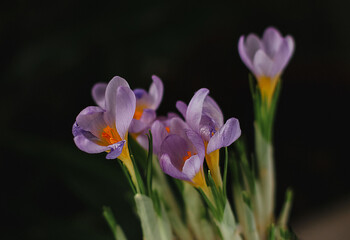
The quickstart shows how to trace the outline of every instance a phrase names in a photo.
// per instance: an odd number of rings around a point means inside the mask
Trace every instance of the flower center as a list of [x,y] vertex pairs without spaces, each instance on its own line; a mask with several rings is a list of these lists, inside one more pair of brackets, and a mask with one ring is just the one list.
[[168,127],[165,127],[166,130],[169,134],[170,132],[170,127],[166,126]]
[[[183,158],[183,162],[187,162],[185,161],[188,160],[191,156],[192,158],[192,155],[191,151],[187,151],[187,156],[186,154]],[[197,154],[192,154],[194,155],[195,155]]]
[[140,119],[142,116],[144,110],[144,106],[137,106],[135,110],[135,112],[133,118],[137,120],[141,120]]
[[118,133],[115,129],[111,128],[108,126],[104,128],[102,133],[101,135],[102,137],[108,144],[109,145],[122,141],[122,140]]

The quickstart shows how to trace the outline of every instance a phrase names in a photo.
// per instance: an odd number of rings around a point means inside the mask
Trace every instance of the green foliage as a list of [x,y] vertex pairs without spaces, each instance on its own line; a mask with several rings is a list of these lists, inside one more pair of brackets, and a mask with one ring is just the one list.
[[103,209],[103,215],[105,218],[114,236],[114,239],[117,240],[126,240],[126,238],[122,229],[116,222],[114,216],[110,207],[104,206]]

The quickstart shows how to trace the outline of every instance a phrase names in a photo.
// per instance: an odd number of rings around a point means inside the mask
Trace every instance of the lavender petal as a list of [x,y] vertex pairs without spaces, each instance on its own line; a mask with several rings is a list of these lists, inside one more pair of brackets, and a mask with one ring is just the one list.
[[163,83],[162,82],[160,78],[155,75],[153,75],[152,78],[153,82],[150,87],[149,91],[149,95],[152,97],[153,101],[151,108],[155,110],[158,108],[162,100],[164,89]]
[[199,125],[201,118],[202,114],[203,104],[205,99],[209,93],[209,90],[205,88],[201,88],[203,89],[198,90],[192,98],[188,106],[188,108],[186,114],[186,121],[193,130],[197,132],[199,131]]
[[97,83],[93,86],[92,91],[92,95],[93,99],[98,106],[104,109],[105,109],[105,95],[107,84],[105,83]]
[[120,141],[114,144],[108,146],[108,147],[110,150],[110,152],[106,155],[106,159],[116,159],[122,152],[124,145],[126,141],[124,140],[122,141]]
[[213,136],[210,140],[207,147],[207,154],[208,154],[216,150],[230,145],[236,140],[240,137],[241,133],[239,122],[236,118],[231,118],[226,121],[226,122],[223,127],[218,130]]

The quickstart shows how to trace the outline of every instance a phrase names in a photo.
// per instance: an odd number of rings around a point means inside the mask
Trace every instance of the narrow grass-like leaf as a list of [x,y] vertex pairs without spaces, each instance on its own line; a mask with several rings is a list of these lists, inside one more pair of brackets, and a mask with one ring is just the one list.
[[223,194],[226,198],[227,197],[226,188],[227,188],[226,183],[227,185],[227,176],[228,160],[228,149],[229,148],[225,147],[225,155],[224,166],[223,181]]
[[[145,194],[145,188],[143,180],[140,174],[140,171],[139,170],[133,154],[132,151],[132,150],[129,146],[129,151],[130,155],[135,171],[136,178],[139,188],[139,190],[141,194]],[[131,138],[130,135],[129,138]]]
[[147,186],[148,196],[151,196],[152,199],[152,169],[153,151],[153,140],[151,131],[149,129],[149,134],[147,135],[149,144],[149,148],[147,160],[147,171],[146,176]]
[[282,228],[287,229],[287,224],[291,208],[293,196],[293,192],[291,189],[287,189],[286,193],[285,200],[283,207],[278,220],[278,225]]
[[107,222],[113,234],[115,240],[126,240],[126,238],[123,231],[119,225],[117,224],[113,214],[111,208],[106,206],[103,206],[103,215]]
[[274,224],[271,224],[270,228],[269,226],[268,235],[268,240],[275,240],[275,228]]
[[198,188],[197,189],[205,201],[211,211],[213,215],[216,219],[220,219],[219,218],[218,212],[215,207],[208,198],[205,194],[202,189]]
[[211,175],[210,170],[208,172],[208,181],[216,206],[216,207],[219,217],[218,221],[219,219],[220,222],[223,214],[224,209],[224,205],[221,193],[220,192],[216,186],[216,185]]
[[121,168],[125,175],[133,192],[134,194],[134,196],[137,192],[137,191],[133,182],[131,178],[130,174],[127,169],[123,162],[122,161],[118,159],[119,160],[117,160],[121,167]]

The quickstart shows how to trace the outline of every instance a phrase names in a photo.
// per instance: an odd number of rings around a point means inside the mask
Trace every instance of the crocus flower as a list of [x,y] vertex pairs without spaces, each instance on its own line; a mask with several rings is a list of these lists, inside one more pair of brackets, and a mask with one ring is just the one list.
[[[79,149],[88,153],[94,153],[107,152],[106,159],[113,159],[118,158],[126,165],[135,184],[137,187],[134,169],[129,153],[127,141],[128,130],[134,115],[136,106],[136,98],[134,93],[129,87],[128,83],[122,77],[115,77],[106,85],[94,85],[93,94],[95,100],[99,106],[90,106],[81,111],[77,117],[73,127],[74,142]],[[101,91],[105,95],[102,97]]]
[[136,108],[130,128],[130,132],[136,134],[140,133],[146,129],[151,127],[150,126],[156,118],[156,111],[160,104],[163,96],[163,90],[164,88],[161,79],[154,75],[152,77],[153,82],[150,87],[148,92],[143,89],[135,89],[134,91],[136,98]]
[[[180,118],[173,118],[171,121],[171,125],[173,129],[173,133],[170,134],[162,141],[159,154],[159,160],[162,170],[167,174],[175,178],[187,181],[194,186],[203,190],[207,194],[209,193],[207,185],[204,177],[203,164],[205,153],[205,149],[204,144],[199,134],[190,129],[188,125]],[[155,124],[160,123],[158,120]]]
[[[148,92],[143,89],[134,89],[134,93],[136,97],[136,107],[132,122],[131,123],[129,128],[129,132],[139,143],[142,146],[146,149],[148,148],[148,140],[146,134],[150,128],[152,124],[156,118],[156,111],[160,104],[163,96],[164,87],[162,82],[160,78],[154,75],[152,77],[153,82],[150,87]],[[92,95],[95,102],[103,109],[105,105],[105,92],[107,84],[105,83],[98,83],[94,85],[92,91]]]
[[261,40],[254,34],[249,34],[247,38],[241,36],[239,40],[238,47],[239,53],[242,60],[245,64],[252,72],[256,78],[263,97],[267,99],[268,103],[270,103],[277,83],[283,71],[290,59],[294,50],[294,39],[290,36],[283,37],[278,30],[272,27],[268,27],[265,31]]
[[205,155],[206,161],[215,182],[220,187],[222,184],[221,176],[219,166],[219,149],[231,145],[235,140],[239,138],[241,131],[238,120],[235,118],[228,119],[224,125],[224,118],[221,110],[215,101],[209,96],[209,89],[202,88],[195,93],[188,106],[182,101],[178,101],[176,104],[177,109],[181,112],[191,129],[200,135],[205,147]]

